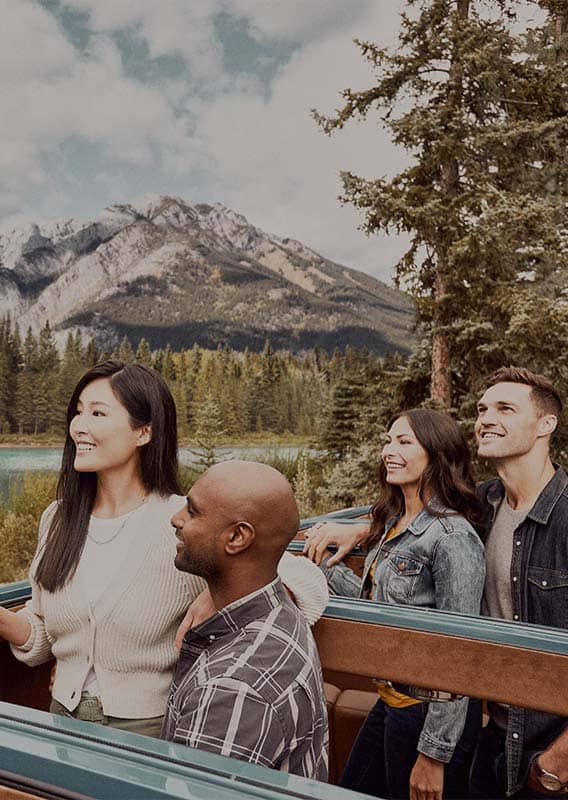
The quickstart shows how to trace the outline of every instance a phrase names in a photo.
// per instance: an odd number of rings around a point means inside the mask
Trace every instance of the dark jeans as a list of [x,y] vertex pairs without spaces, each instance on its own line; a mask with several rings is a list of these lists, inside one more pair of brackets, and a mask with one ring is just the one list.
[[[507,776],[506,772],[505,735],[492,721],[483,729],[474,761],[471,774],[470,798],[489,800],[499,800],[506,797]],[[514,798],[541,798],[548,796],[529,789],[522,789],[514,794]]]
[[[411,772],[418,756],[417,746],[428,708],[427,702],[400,709],[390,707],[379,700],[367,717],[356,739],[340,780],[341,786],[379,797],[406,800],[409,796],[409,781]],[[450,762],[444,766],[444,798],[467,798],[470,768],[481,726],[481,702],[472,699],[469,704],[465,727]]]

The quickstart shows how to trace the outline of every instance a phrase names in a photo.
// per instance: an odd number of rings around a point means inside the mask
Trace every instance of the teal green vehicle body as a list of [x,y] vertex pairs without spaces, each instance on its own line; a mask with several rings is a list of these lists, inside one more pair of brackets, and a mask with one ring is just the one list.
[[[180,798],[187,800],[225,800],[303,798],[314,800],[344,800],[367,797],[340,788],[178,745],[49,714],[9,703],[0,702],[0,787],[9,786],[46,797],[143,799]],[[467,616],[450,612],[332,597],[323,616],[349,622],[366,623],[404,630],[438,634],[534,650],[564,656],[568,655],[568,631],[499,620]],[[31,596],[29,581],[0,586],[0,604],[7,607],[21,604]],[[369,507],[361,507],[303,520],[302,530],[323,519],[350,521],[365,514]],[[293,553],[302,551],[302,541],[293,541],[289,548]]]
[[263,800],[281,800],[285,798],[309,798],[313,800],[344,800],[365,796],[325,784],[179,745],[74,720],[7,703],[0,703],[0,786],[8,784],[28,791],[39,782],[56,794],[56,790],[93,798],[160,800],[178,798],[185,800],[243,800],[248,797]]

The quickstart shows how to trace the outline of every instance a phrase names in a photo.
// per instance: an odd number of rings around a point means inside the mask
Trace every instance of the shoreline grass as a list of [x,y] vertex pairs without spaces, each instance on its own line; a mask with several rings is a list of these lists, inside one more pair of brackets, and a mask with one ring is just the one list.
[[[293,447],[308,448],[316,446],[309,437],[288,433],[278,434],[267,432],[254,432],[249,434],[223,438],[216,443],[214,447],[263,447],[268,449],[272,447]],[[59,436],[48,434],[33,435],[29,434],[2,434],[0,438],[0,449],[19,448],[47,448],[62,449],[64,445],[64,439]],[[195,439],[189,436],[182,436],[179,441],[179,448],[199,449]]]

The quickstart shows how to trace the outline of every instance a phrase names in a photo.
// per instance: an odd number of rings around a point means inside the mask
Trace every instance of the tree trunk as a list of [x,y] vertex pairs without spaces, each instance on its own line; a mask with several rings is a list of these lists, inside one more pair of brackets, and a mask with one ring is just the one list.
[[556,55],[556,60],[559,61],[565,56],[568,49],[568,7],[565,7],[563,10],[554,14],[555,47]]
[[[449,409],[451,405],[450,355],[447,335],[436,328],[436,324],[440,324],[440,320],[435,317],[432,338],[431,398],[435,403],[445,409]],[[436,282],[434,290],[437,304],[436,315],[443,316],[442,306],[446,292],[445,280],[442,273],[439,269],[436,276]]]
[[[434,307],[433,320],[431,378],[430,389],[431,399],[438,405],[447,409],[451,406],[450,350],[447,336],[441,329],[445,322],[445,299],[448,291],[447,282],[447,263],[443,253],[438,254],[434,291]],[[448,123],[462,102],[462,86],[463,70],[460,62],[454,53],[450,66],[447,107]],[[442,194],[450,198],[457,193],[459,185],[459,168],[456,159],[440,164],[440,181]],[[457,24],[469,17],[470,0],[457,0]]]

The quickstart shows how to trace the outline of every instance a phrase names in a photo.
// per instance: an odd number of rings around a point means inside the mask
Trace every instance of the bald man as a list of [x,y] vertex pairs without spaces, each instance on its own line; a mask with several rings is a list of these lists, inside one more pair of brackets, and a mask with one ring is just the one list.
[[187,498],[187,505],[171,518],[178,540],[176,568],[205,578],[217,613],[185,635],[169,701],[161,737],[201,749],[323,781],[327,779],[328,726],[320,662],[308,622],[289,597],[276,571],[285,549],[298,530],[299,518],[297,506],[289,482],[276,470],[260,463],[230,461],[213,466],[196,481]]

